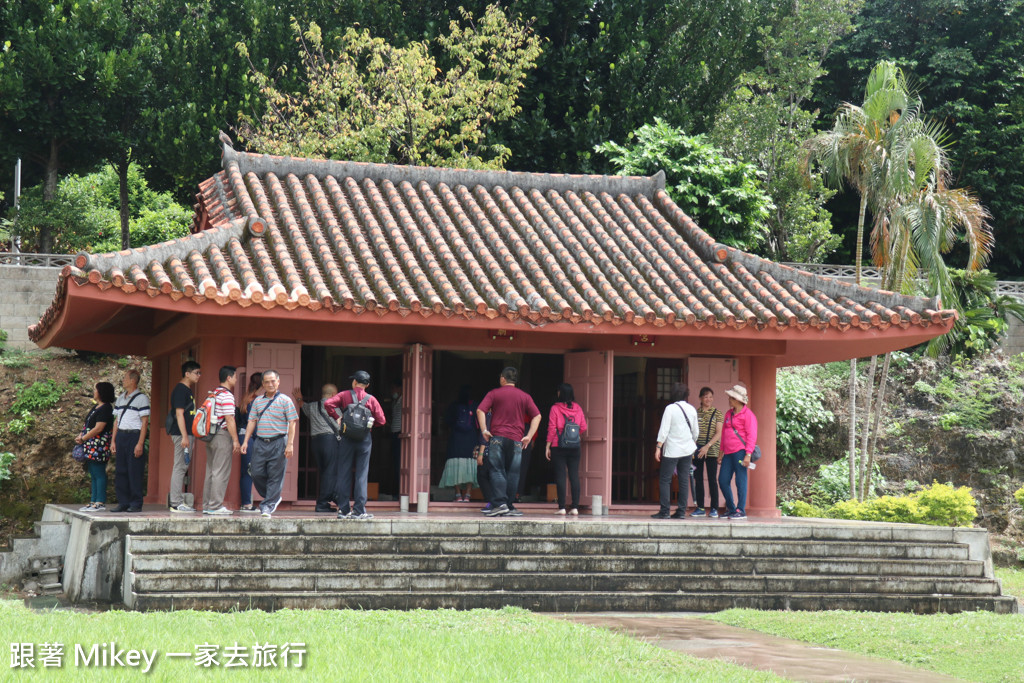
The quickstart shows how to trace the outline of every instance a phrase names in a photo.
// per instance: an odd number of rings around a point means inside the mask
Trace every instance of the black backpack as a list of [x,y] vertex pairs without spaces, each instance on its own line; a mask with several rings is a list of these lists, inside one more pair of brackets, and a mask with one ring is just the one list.
[[581,444],[581,434],[580,425],[567,418],[565,424],[559,438],[559,448],[578,448]]
[[352,402],[345,409],[342,416],[341,430],[343,435],[349,439],[356,441],[362,441],[369,435],[373,420],[372,413],[366,405],[370,394],[365,394],[361,400],[357,400],[355,390],[352,390]]

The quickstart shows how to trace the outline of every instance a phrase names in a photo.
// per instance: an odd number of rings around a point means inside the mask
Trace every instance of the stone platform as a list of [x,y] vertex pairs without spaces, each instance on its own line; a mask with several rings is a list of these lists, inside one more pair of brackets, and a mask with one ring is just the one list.
[[49,505],[43,523],[70,525],[62,582],[69,600],[108,602],[142,610],[180,609],[381,608],[385,609],[502,607],[512,605],[543,612],[704,612],[736,607],[803,610],[840,609],[929,613],[974,610],[1017,612],[1017,600],[1001,594],[1001,583],[993,577],[987,531],[979,529],[801,519],[696,520],[654,520],[631,517],[571,517],[531,513],[519,518],[485,518],[476,511],[379,514],[370,521],[338,520],[332,515],[285,511],[269,519],[237,513],[230,517],[172,515],[163,508],[131,514],[83,513],[70,506]]

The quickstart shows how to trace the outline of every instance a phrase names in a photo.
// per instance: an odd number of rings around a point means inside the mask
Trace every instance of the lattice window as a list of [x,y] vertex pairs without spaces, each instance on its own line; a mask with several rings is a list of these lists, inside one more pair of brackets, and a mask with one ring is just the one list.
[[672,387],[676,383],[681,382],[681,369],[677,367],[658,367],[656,377],[656,393],[657,399],[664,400],[670,400]]

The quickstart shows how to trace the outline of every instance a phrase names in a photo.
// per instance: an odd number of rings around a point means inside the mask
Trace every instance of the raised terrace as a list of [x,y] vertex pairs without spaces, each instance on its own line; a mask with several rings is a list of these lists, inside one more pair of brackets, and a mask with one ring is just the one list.
[[184,609],[379,608],[495,608],[511,605],[538,611],[715,611],[732,607],[805,610],[839,609],[928,613],[982,610],[1017,612],[1016,599],[1002,595],[1000,583],[993,575],[986,530],[978,529],[799,519],[753,519],[742,524],[723,521],[653,521],[624,517],[583,517],[576,519],[537,514],[518,519],[486,519],[471,513],[388,513],[365,523],[300,512],[282,513],[271,519],[236,516],[231,518],[173,517],[163,510],[130,515],[80,513],[69,506],[49,505],[43,519],[51,536],[57,526],[71,527],[63,557],[63,588],[72,602],[102,601],[142,610]]

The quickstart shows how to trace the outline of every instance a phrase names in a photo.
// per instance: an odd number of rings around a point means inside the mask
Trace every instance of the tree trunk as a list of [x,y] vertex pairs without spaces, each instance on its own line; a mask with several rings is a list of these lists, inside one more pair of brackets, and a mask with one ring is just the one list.
[[[45,172],[43,192],[43,199],[48,202],[54,200],[57,190],[59,158],[58,154],[59,146],[57,139],[53,137],[50,141],[49,155],[47,161]],[[39,249],[41,253],[51,253],[53,236],[48,225],[40,226],[39,239]]]
[[886,352],[882,367],[874,417],[871,429],[871,437],[866,455],[867,457],[868,478],[869,483],[873,467],[881,416],[884,406],[887,377],[890,365],[891,352]]
[[868,500],[870,487],[867,482],[870,475],[865,475],[866,457],[871,432],[868,426],[872,418],[872,408],[878,408],[871,403],[874,396],[874,384],[877,367],[877,355],[871,357],[865,390],[864,407],[863,415],[865,428],[862,437],[861,453],[862,457],[859,464],[859,500]]
[[130,211],[129,203],[128,180],[128,173],[130,161],[130,151],[124,151],[117,163],[116,170],[119,181],[119,202],[121,234],[121,243],[122,249],[130,249],[129,215]]
[[[857,500],[857,480],[858,464],[856,440],[857,428],[857,412],[856,405],[857,383],[857,360],[852,358],[849,389],[850,399],[850,431],[848,445],[848,457],[850,492],[851,500]],[[857,230],[857,237],[855,267],[855,281],[858,287],[861,283],[862,247],[864,226],[867,204],[867,193],[863,186],[860,190],[861,197]]]

